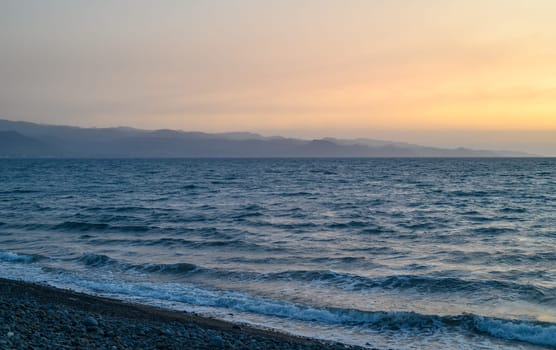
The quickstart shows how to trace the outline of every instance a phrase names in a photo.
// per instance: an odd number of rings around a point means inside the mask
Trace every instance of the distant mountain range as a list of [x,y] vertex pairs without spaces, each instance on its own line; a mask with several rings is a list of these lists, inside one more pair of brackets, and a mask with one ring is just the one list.
[[428,147],[405,143],[367,139],[342,139],[328,138],[309,140],[279,137],[267,137],[248,132],[220,133],[189,132],[173,130],[144,130],[125,127],[105,128],[85,128],[40,124],[0,119],[0,157],[67,157],[98,158],[161,157],[521,157],[532,156],[525,153],[505,151],[475,150],[464,148],[447,149]]

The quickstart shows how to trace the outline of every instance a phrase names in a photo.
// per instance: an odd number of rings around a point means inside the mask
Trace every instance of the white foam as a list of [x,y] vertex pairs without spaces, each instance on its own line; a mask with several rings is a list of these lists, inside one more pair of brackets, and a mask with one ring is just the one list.
[[[117,278],[92,280],[68,273],[48,273],[32,264],[16,264],[4,262],[0,268],[0,276],[38,282],[47,282],[54,286],[73,289],[88,293],[92,293],[161,306],[173,307],[178,304],[185,310],[189,307],[212,308],[228,313],[232,311],[246,315],[250,314],[277,319],[279,323],[288,322],[319,325],[333,328],[338,327],[354,327],[393,336],[397,338],[406,337],[413,339],[421,334],[443,334],[447,332],[453,336],[476,330],[496,338],[511,341],[515,340],[543,346],[556,346],[556,325],[496,319],[471,315],[455,316],[445,323],[445,318],[433,315],[426,315],[410,312],[384,311],[370,312],[348,309],[317,307],[280,300],[267,299],[241,292],[210,289],[183,283],[167,283],[119,281]],[[23,256],[12,253],[0,255],[17,260]],[[506,343],[502,348],[509,348]]]
[[14,253],[15,252],[11,252],[7,251],[9,252],[0,252],[0,261],[19,263],[30,263],[34,261],[35,259],[33,256]]
[[477,317],[475,324],[477,329],[495,337],[510,340],[516,340],[530,343],[532,344],[556,347],[556,326],[547,324],[545,325],[537,324],[526,322],[517,322],[493,319],[489,319],[481,317]]

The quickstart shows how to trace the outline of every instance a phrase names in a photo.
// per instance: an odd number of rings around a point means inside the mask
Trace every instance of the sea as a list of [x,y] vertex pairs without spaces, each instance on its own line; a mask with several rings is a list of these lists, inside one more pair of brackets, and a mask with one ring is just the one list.
[[176,310],[194,312],[216,318],[306,336],[383,349],[556,349],[556,158],[493,159],[376,159],[0,159],[0,277],[22,280]]

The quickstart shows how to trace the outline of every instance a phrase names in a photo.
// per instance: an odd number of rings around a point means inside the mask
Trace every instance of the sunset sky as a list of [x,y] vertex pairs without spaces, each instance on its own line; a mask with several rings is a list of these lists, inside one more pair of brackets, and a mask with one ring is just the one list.
[[247,131],[303,137],[365,137],[422,143],[430,145],[521,149],[541,154],[556,155],[556,0],[300,0],[104,1],[4,0],[0,2],[0,118],[96,127],[124,125],[151,129],[164,128],[209,131]]

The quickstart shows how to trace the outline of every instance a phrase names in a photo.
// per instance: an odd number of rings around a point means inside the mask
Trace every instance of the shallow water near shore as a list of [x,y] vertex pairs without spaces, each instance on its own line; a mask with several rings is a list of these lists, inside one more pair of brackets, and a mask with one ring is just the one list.
[[533,349],[556,348],[556,159],[234,159],[108,160],[42,160],[0,160],[0,276],[37,282],[182,310],[189,310],[237,322],[246,322],[298,334],[381,348],[414,349],[458,348],[463,349]]

